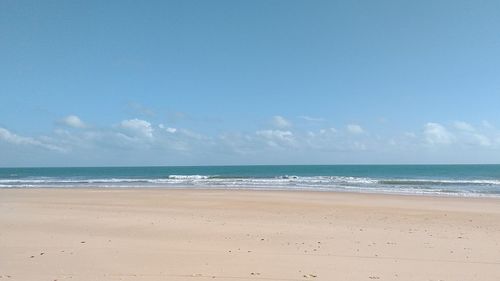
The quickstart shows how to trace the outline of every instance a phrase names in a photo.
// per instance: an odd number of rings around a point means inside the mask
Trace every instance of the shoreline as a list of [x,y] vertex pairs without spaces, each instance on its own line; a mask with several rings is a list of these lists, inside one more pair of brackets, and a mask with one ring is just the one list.
[[279,192],[328,193],[351,194],[381,195],[386,196],[402,196],[432,198],[432,197],[443,198],[485,199],[500,200],[500,194],[470,193],[458,193],[450,192],[446,193],[442,192],[430,193],[422,193],[395,191],[373,191],[358,189],[359,190],[329,189],[284,188],[262,187],[264,188],[248,187],[229,187],[207,186],[202,187],[186,186],[143,186],[117,187],[107,186],[103,187],[95,186],[71,186],[67,187],[55,186],[47,186],[41,187],[1,187],[0,190],[104,190],[114,190],[118,191],[123,190],[141,190],[145,191],[150,190],[163,190],[206,191],[239,191],[272,192]]
[[24,189],[0,189],[0,276],[9,280],[199,280],[383,280],[500,280],[500,200],[493,198],[458,198],[454,197],[394,195],[338,192],[189,189],[116,189],[62,188]]

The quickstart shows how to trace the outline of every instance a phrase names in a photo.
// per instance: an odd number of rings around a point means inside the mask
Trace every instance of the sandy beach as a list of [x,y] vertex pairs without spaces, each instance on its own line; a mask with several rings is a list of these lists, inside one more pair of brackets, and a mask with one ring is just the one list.
[[205,190],[176,190],[20,189],[0,189],[0,280],[280,280],[500,280],[500,199],[429,197],[318,192],[241,191]]

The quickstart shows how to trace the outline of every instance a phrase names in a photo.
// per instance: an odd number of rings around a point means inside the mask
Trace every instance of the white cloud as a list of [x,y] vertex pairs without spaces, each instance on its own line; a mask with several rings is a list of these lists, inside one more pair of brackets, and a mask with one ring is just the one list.
[[42,142],[38,140],[28,137],[20,136],[14,133],[13,133],[6,129],[0,127],[0,140],[2,140],[9,143],[17,145],[27,145],[45,148],[46,149],[56,151],[63,152],[66,150],[62,148],[52,144]]
[[4,128],[0,128],[0,139],[13,144],[23,144],[34,145],[38,145],[41,143],[29,137],[23,137],[16,134],[12,133],[8,130]]
[[[201,140],[205,140],[209,139],[209,138],[203,135],[196,132],[191,131],[186,129],[181,129],[180,132],[183,135],[188,137],[192,139]],[[174,130],[177,131],[177,129]]]
[[492,145],[492,144],[491,140],[487,137],[481,134],[475,134],[473,135],[477,143],[478,144],[482,146],[488,147]]
[[337,133],[337,130],[336,129],[332,127],[333,128],[323,129],[322,129],[318,132],[321,134],[333,133],[333,134]]
[[292,126],[291,122],[289,121],[285,118],[281,116],[274,116],[272,119],[272,123],[275,127],[280,128],[287,128]]
[[[483,128],[479,127],[478,129],[468,123],[459,121],[453,123],[454,127],[458,130],[457,133],[457,142],[459,142],[470,145],[477,145],[485,147],[490,147],[495,143],[486,135],[491,135],[491,131],[495,129],[492,125],[485,121],[483,121]],[[485,132],[487,134],[480,133],[479,131]]]
[[262,138],[266,141],[268,145],[276,147],[283,145],[294,145],[295,143],[295,139],[293,133],[289,131],[277,130],[262,130],[256,132],[256,135]]
[[360,125],[356,124],[348,124],[347,127],[347,131],[352,134],[360,134],[364,133],[364,130]]
[[65,117],[61,120],[61,123],[67,126],[75,128],[86,128],[87,126],[78,116],[74,115],[70,115]]
[[307,116],[299,116],[299,118],[307,121],[314,122],[323,122],[324,120],[324,118],[320,118]]
[[474,127],[468,123],[466,122],[461,121],[457,121],[455,122],[454,123],[454,127],[459,130],[464,131],[471,132],[475,131]]
[[424,134],[426,142],[430,144],[449,144],[453,142],[454,138],[453,134],[452,134],[443,126],[441,124],[428,122],[425,126],[424,129]]
[[357,142],[357,141],[353,143],[352,144],[351,148],[354,150],[366,150],[367,148],[365,144],[363,143]]
[[164,130],[168,132],[168,133],[172,133],[172,134],[177,132],[177,128],[169,127],[164,126],[166,125],[160,124],[158,126],[159,128]]
[[258,162],[265,158],[272,162],[285,162],[293,158],[298,161],[314,161],[318,159],[336,159],[340,162],[352,159],[349,152],[354,152],[352,157],[366,157],[377,162],[380,155],[391,155],[383,161],[399,160],[410,161],[431,155],[435,159],[446,162],[454,151],[461,151],[456,159],[473,160],[486,155],[492,159],[498,156],[500,151],[500,131],[490,124],[488,128],[479,122],[476,124],[459,121],[444,125],[438,122],[423,124],[420,128],[408,127],[403,130],[385,131],[367,131],[355,123],[346,123],[344,127],[335,129],[321,123],[313,124],[312,128],[298,126],[288,129],[270,128],[248,132],[244,128],[224,131],[209,130],[213,133],[201,134],[171,123],[155,124],[139,119],[119,120],[115,125],[99,127],[89,126],[82,130],[70,129],[78,126],[75,122],[67,127],[58,126],[53,131],[38,135],[21,136],[0,126],[0,148],[13,150],[0,155],[0,165],[20,162],[29,163],[34,160],[25,157],[26,153],[35,153],[33,159],[43,159],[50,151],[52,159],[59,159],[60,163],[79,163],[78,161],[88,161],[95,164],[111,159],[142,163],[164,163],[165,159],[172,160],[167,164],[175,164],[185,160],[190,163],[212,159],[237,163]]
[[259,136],[262,136],[268,138],[286,139],[293,137],[293,133],[289,131],[275,130],[260,130],[262,131],[258,131],[255,133]]
[[219,143],[218,147],[223,147],[225,152],[232,151],[240,155],[250,155],[256,153],[256,144],[255,140],[253,136],[239,133],[222,133],[218,138],[220,142]]
[[126,131],[129,134],[133,136],[138,137],[153,138],[153,129],[150,123],[144,120],[138,119],[131,119],[129,120],[124,120],[120,123],[120,127]]

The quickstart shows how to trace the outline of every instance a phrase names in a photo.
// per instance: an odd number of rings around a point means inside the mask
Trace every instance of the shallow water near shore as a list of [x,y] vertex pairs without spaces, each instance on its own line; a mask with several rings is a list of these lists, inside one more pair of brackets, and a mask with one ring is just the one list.
[[0,188],[40,188],[59,187],[136,188],[148,187],[173,188],[181,187],[196,188],[287,190],[352,191],[382,193],[394,193],[483,197],[500,197],[500,165],[286,165],[266,166],[190,166],[168,167],[83,167],[61,168],[0,168]]

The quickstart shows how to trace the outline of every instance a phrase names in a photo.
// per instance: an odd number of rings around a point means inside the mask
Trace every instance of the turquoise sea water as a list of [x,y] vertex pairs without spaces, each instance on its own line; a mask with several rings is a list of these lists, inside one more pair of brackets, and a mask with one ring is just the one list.
[[268,189],[338,191],[349,191],[414,194],[440,194],[462,196],[500,196],[500,165],[296,165],[292,166],[282,165],[280,166],[207,166],[185,167],[125,167],[49,168],[0,168],[0,188],[64,187],[131,188],[155,187],[162,188],[177,188],[181,187],[196,188],[251,189]]

